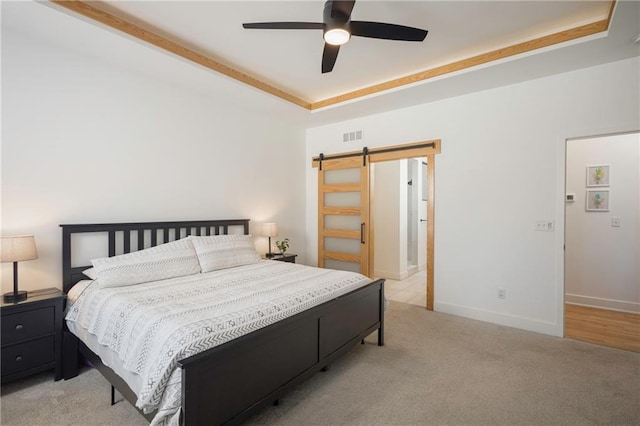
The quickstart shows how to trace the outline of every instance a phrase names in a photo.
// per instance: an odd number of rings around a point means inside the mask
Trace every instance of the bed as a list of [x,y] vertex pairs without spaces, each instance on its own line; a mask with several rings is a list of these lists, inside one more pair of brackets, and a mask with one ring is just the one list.
[[[238,424],[265,406],[277,402],[285,392],[318,371],[325,369],[334,360],[370,334],[377,331],[377,344],[382,347],[384,340],[384,280],[368,281],[350,287],[342,283],[336,294],[319,292],[312,307],[302,310],[257,329],[248,328],[247,333],[198,352],[185,352],[188,356],[178,359],[173,376],[179,376],[178,409],[179,416],[163,417],[162,421],[187,425]],[[84,246],[79,238],[84,234],[106,235],[108,257],[144,249],[173,241],[203,236],[239,234],[248,236],[249,220],[226,220],[103,224],[61,225],[63,233],[63,289],[67,293],[79,282],[88,279],[83,273],[90,265],[74,266],[75,252]],[[66,380],[78,374],[80,356],[91,362],[123,397],[135,406],[141,389],[112,360],[98,355],[97,343],[70,322],[66,325],[64,336],[63,375]],[[306,287],[306,277],[321,276],[326,280],[334,272],[274,261],[261,261],[241,270],[234,279],[247,283],[246,295],[252,292],[252,275],[270,277],[271,287],[279,290],[289,287],[278,282],[287,283],[287,277],[296,276],[299,293],[291,297],[299,300],[303,294],[311,293]],[[181,288],[186,293],[197,291],[197,280],[183,277],[161,282],[167,292]],[[105,292],[83,290],[82,297],[95,303],[103,303],[97,295]],[[137,408],[148,420],[157,419],[157,413]],[[145,286],[136,286],[124,292],[141,294],[147,291]],[[206,281],[221,271],[212,271],[197,278]],[[110,300],[118,292],[113,293],[104,300]],[[116,308],[124,303],[111,302]],[[200,299],[194,297],[192,304]],[[176,296],[168,293],[169,298]]]

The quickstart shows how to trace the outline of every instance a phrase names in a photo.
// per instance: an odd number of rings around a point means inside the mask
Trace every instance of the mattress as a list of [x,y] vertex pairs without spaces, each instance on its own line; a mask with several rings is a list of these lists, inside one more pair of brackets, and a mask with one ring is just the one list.
[[98,281],[80,282],[70,293],[70,302],[66,317],[69,330],[77,336],[110,367],[125,380],[138,397],[136,406],[146,412],[159,411],[151,424],[178,424],[181,404],[181,374],[178,361],[264,327],[367,285],[371,280],[359,274],[267,260],[244,266],[123,287],[103,288]]

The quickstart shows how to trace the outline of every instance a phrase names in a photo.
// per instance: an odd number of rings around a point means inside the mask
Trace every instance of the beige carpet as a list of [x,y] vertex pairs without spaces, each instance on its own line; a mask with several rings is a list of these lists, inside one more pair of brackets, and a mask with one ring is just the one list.
[[[427,311],[417,306],[392,302],[387,314],[386,346],[375,347],[375,335],[368,337],[366,345],[359,345],[331,366],[327,373],[319,373],[290,392],[277,407],[269,407],[249,420],[251,424],[291,425],[585,425],[597,424],[640,425],[640,354],[542,335]],[[49,373],[2,386],[2,425],[145,425],[144,420],[125,400],[111,407],[109,403],[110,387],[95,370],[86,370],[78,378],[54,383]]]

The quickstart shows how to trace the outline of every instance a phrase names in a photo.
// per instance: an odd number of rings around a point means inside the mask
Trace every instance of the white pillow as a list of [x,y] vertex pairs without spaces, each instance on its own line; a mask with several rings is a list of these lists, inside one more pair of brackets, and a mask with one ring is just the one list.
[[67,303],[74,303],[80,297],[87,287],[93,283],[93,280],[81,280],[76,283],[67,293]]
[[194,246],[190,239],[183,239],[143,250],[113,257],[94,259],[92,263],[97,273],[98,284],[103,287],[113,287],[130,285],[195,274],[200,272],[200,267]]
[[82,272],[84,275],[92,280],[94,280],[97,278],[97,274],[95,268],[92,267],[82,271]]
[[190,236],[196,251],[202,272],[206,272],[250,264],[259,262],[261,260],[260,255],[256,252],[253,240],[251,235],[219,235],[215,236]]

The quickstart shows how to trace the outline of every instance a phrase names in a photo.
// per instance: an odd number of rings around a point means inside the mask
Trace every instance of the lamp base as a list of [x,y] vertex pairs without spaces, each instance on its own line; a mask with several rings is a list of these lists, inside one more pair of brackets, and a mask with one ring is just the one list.
[[3,300],[4,302],[13,303],[25,300],[27,299],[27,291],[16,291],[18,292],[13,293],[15,292],[5,293],[3,296]]
[[274,253],[266,253],[265,256],[265,258],[270,259],[276,256],[276,254]]

